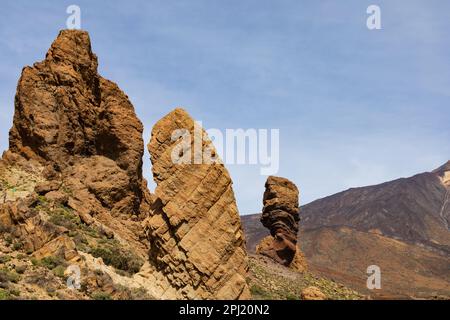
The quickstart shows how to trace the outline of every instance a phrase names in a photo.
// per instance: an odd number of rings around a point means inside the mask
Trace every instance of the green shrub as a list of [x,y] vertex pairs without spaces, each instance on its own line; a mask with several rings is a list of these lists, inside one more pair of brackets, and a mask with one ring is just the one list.
[[9,269],[4,268],[0,270],[0,281],[5,282],[11,282],[15,283],[19,282],[21,277],[20,276],[17,272],[8,270]]
[[10,289],[9,291],[11,295],[16,296],[20,296],[20,291],[15,289]]
[[46,204],[48,202],[45,196],[41,195],[38,196],[38,201],[43,204]]
[[11,235],[8,234],[4,236],[4,240],[5,240],[7,246],[11,246],[11,245],[13,241],[13,239]]
[[47,269],[52,270],[59,266],[65,266],[65,261],[61,258],[54,256],[48,256],[50,257],[46,257],[40,260],[38,260],[34,258],[31,260],[33,264],[33,265],[46,267]]
[[12,258],[8,255],[4,255],[0,256],[0,264],[2,264],[10,261],[11,259]]
[[266,291],[262,288],[261,287],[256,285],[252,285],[250,288],[250,291],[252,296],[257,298],[270,299],[272,298],[270,293]]
[[11,232],[11,227],[8,226],[0,225],[0,233],[7,233]]
[[93,256],[97,258],[101,257],[104,263],[113,267],[120,270],[126,271],[130,273],[137,273],[140,269],[143,264],[143,260],[138,257],[130,252],[125,251],[124,249],[117,246],[109,245],[104,245],[95,248],[91,248],[90,252]]
[[11,299],[11,296],[9,292],[5,290],[0,288],[0,300],[7,300]]
[[92,292],[91,298],[95,300],[112,300],[112,298],[110,294],[104,292],[97,291],[93,293]]
[[23,243],[19,242],[15,242],[13,245],[13,249],[17,251],[18,250],[22,249],[23,247]]
[[65,273],[64,275],[66,268],[64,266],[60,265],[58,266],[53,269],[52,270],[53,274],[61,278],[65,278]]
[[80,227],[83,232],[88,235],[95,238],[99,238],[100,236],[98,230],[93,227],[89,226],[85,224],[81,224]]

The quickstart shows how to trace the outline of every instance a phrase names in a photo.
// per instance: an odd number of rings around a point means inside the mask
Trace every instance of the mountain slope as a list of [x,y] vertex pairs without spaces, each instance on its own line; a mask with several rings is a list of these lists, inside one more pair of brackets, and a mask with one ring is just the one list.
[[[311,271],[324,277],[329,277],[357,290],[362,293],[370,295],[375,298],[428,298],[438,296],[450,296],[450,259],[417,245],[414,245],[377,234],[359,231],[346,227],[322,227],[305,231],[302,235],[302,247],[305,252]],[[368,276],[366,268],[371,265],[376,265],[380,267],[381,273],[381,290],[367,290],[366,283]]]
[[[366,268],[373,263],[381,267],[385,276],[383,289],[376,294],[393,297],[412,296],[429,297],[435,295],[450,295],[450,234],[448,227],[450,220],[449,190],[450,186],[450,161],[433,171],[372,186],[351,189],[313,202],[302,207],[300,211],[301,218],[299,239],[310,266],[321,274],[337,279],[361,291],[365,290]],[[259,221],[259,215],[249,215],[242,218],[246,236],[248,249],[252,251],[256,245],[267,233]]]
[[305,230],[322,226],[348,226],[361,231],[374,232],[411,243],[422,244],[445,252],[450,255],[450,233],[448,229],[450,218],[450,206],[446,205],[448,199],[449,187],[445,185],[442,178],[445,174],[445,166],[433,172],[419,174],[409,178],[404,178],[373,186],[352,189],[312,202],[301,209],[302,226]]

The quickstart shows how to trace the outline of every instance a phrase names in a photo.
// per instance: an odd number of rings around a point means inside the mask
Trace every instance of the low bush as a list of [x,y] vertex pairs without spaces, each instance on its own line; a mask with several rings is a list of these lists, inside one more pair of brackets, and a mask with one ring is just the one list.
[[19,282],[21,277],[20,276],[18,273],[12,270],[8,270],[7,268],[4,268],[0,270],[0,282],[11,282],[15,283]]
[[133,274],[138,272],[143,264],[142,259],[130,252],[128,252],[118,244],[114,245],[108,244],[104,244],[90,250],[90,252],[93,256],[98,258],[101,257],[104,263],[108,265],[112,266],[117,269],[125,271]]
[[78,216],[75,214],[69,209],[64,207],[60,207],[51,212],[50,215],[49,222],[50,222],[56,225],[65,227],[66,228],[71,231],[78,229],[81,222]]
[[91,298],[95,300],[112,300],[112,298],[110,294],[104,292],[97,291],[93,293],[92,292]]
[[10,295],[9,291],[5,290],[0,288],[0,300],[7,300],[11,299],[11,295]]
[[54,256],[48,256],[50,257],[46,257],[40,260],[38,260],[34,258],[31,260],[33,264],[33,265],[46,267],[47,269],[52,270],[59,266],[63,266],[64,267],[66,263],[62,258]]

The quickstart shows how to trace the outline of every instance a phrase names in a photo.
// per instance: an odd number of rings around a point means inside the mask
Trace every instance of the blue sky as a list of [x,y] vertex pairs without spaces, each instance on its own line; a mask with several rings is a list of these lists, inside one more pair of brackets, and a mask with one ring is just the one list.
[[[176,106],[183,106],[207,128],[275,128],[280,129],[280,175],[291,179],[299,186],[302,204],[347,188],[372,184],[433,169],[450,159],[450,43],[447,38],[450,31],[450,1],[423,1],[297,1],[232,0],[174,1],[1,1],[0,7],[0,150],[6,150],[8,142],[8,133],[12,120],[15,89],[22,67],[43,59],[48,48],[60,29],[65,28],[67,5],[78,4],[82,11],[82,28],[90,32],[93,48],[99,58],[99,71],[104,77],[116,82],[127,93],[145,127],[144,140],[148,142],[152,125]],[[241,214],[259,212],[262,206],[265,177],[260,175],[258,166],[229,165]],[[366,9],[371,3],[381,7],[382,30],[369,31],[366,26]],[[146,153],[144,173],[151,181],[150,164]]]

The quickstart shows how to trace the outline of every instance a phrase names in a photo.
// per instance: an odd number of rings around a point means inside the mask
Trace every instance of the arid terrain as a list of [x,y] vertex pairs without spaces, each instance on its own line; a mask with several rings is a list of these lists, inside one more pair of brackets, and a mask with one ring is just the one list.
[[[92,49],[89,33],[78,30],[63,30],[52,43],[43,60],[23,69],[18,82],[14,103],[14,116],[9,135],[9,147],[0,158],[0,299],[216,299],[227,300],[250,299],[302,299],[307,300],[401,298],[448,298],[450,294],[450,162],[431,172],[374,186],[351,189],[311,203],[299,208],[299,187],[285,177],[268,176],[262,196],[263,214],[240,216],[233,188],[240,181],[233,181],[204,129],[197,130],[193,119],[185,109],[175,107],[154,124],[147,145],[152,166],[151,175],[156,185],[154,190],[149,190],[143,171],[144,142],[143,127],[127,95],[114,83],[98,74],[98,59]],[[382,289],[373,291],[366,288],[366,270],[369,265],[380,266],[382,274]],[[184,149],[172,135],[181,128],[194,137],[201,135],[201,144],[197,146],[194,138]],[[196,152],[202,155],[209,153],[211,162],[195,163]]]
[[[362,293],[379,298],[429,298],[450,296],[450,232],[447,225],[450,220],[450,207],[448,203],[449,177],[450,162],[433,171],[373,186],[351,189],[313,202],[300,208],[300,223],[299,242],[306,256],[310,270],[327,278],[337,280]],[[242,216],[243,223],[247,238],[247,247],[250,252],[254,251],[258,242],[268,234],[259,221],[259,215]],[[379,265],[382,273],[382,290],[367,290],[366,285],[367,275],[366,270],[369,265]]]

